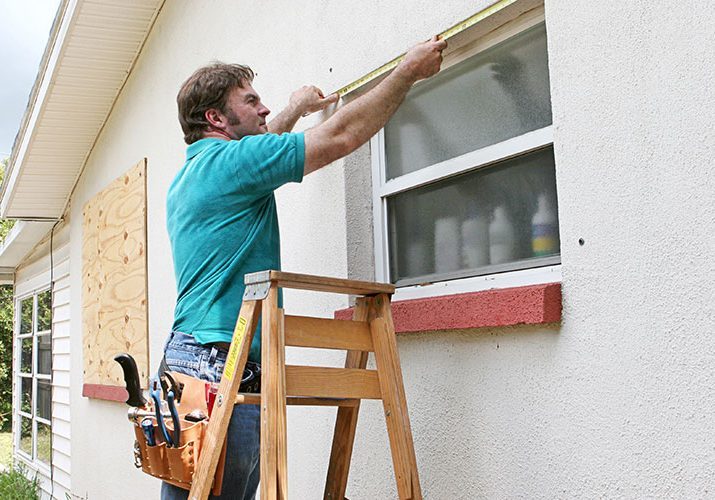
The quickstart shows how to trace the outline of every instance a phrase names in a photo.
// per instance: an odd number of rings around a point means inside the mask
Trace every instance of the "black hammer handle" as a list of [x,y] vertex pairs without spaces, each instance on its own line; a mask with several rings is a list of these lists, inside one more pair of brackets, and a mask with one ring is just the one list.
[[113,359],[119,363],[123,370],[126,387],[129,397],[126,402],[129,406],[136,407],[144,407],[147,402],[142,394],[137,366],[135,361],[131,355],[127,353],[123,353],[115,356]]

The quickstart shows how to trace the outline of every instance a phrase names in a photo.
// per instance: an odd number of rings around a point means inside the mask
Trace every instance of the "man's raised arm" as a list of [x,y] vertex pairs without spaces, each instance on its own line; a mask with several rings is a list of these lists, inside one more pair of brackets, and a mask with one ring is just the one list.
[[431,40],[417,45],[408,52],[398,66],[382,81],[376,87],[339,110],[325,122],[305,132],[305,164],[304,171],[306,175],[352,152],[366,142],[383,127],[402,102],[407,92],[416,81],[430,77],[439,71],[442,60],[442,52],[448,43],[435,37]]

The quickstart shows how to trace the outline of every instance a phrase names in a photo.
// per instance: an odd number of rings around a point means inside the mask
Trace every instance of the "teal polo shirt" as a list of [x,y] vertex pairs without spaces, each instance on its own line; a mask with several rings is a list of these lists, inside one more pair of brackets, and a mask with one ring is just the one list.
[[[230,342],[242,300],[245,274],[270,269],[280,269],[280,250],[279,231],[274,190],[287,182],[302,182],[305,154],[303,133],[262,134],[229,141],[212,138],[202,139],[188,146],[186,161],[171,184],[167,197],[167,227],[173,255],[177,292],[173,329],[194,336],[199,343]],[[249,359],[260,363],[260,328],[252,343]]]

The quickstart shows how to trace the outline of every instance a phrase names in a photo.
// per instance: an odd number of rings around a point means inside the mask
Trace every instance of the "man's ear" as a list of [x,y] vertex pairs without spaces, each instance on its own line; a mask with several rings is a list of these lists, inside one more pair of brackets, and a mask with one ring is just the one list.
[[226,124],[225,116],[219,110],[212,108],[205,111],[205,118],[212,127],[223,130],[225,128]]

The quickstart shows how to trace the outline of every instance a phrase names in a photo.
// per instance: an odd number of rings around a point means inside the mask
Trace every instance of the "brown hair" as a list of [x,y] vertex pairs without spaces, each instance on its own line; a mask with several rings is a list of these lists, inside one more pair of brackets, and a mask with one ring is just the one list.
[[203,138],[204,134],[208,129],[209,123],[205,117],[205,112],[212,108],[224,112],[229,93],[236,87],[243,88],[246,83],[251,83],[255,75],[250,67],[237,64],[228,64],[217,62],[198,69],[183,83],[177,96],[179,119],[184,135],[184,139],[187,144],[191,144]]

